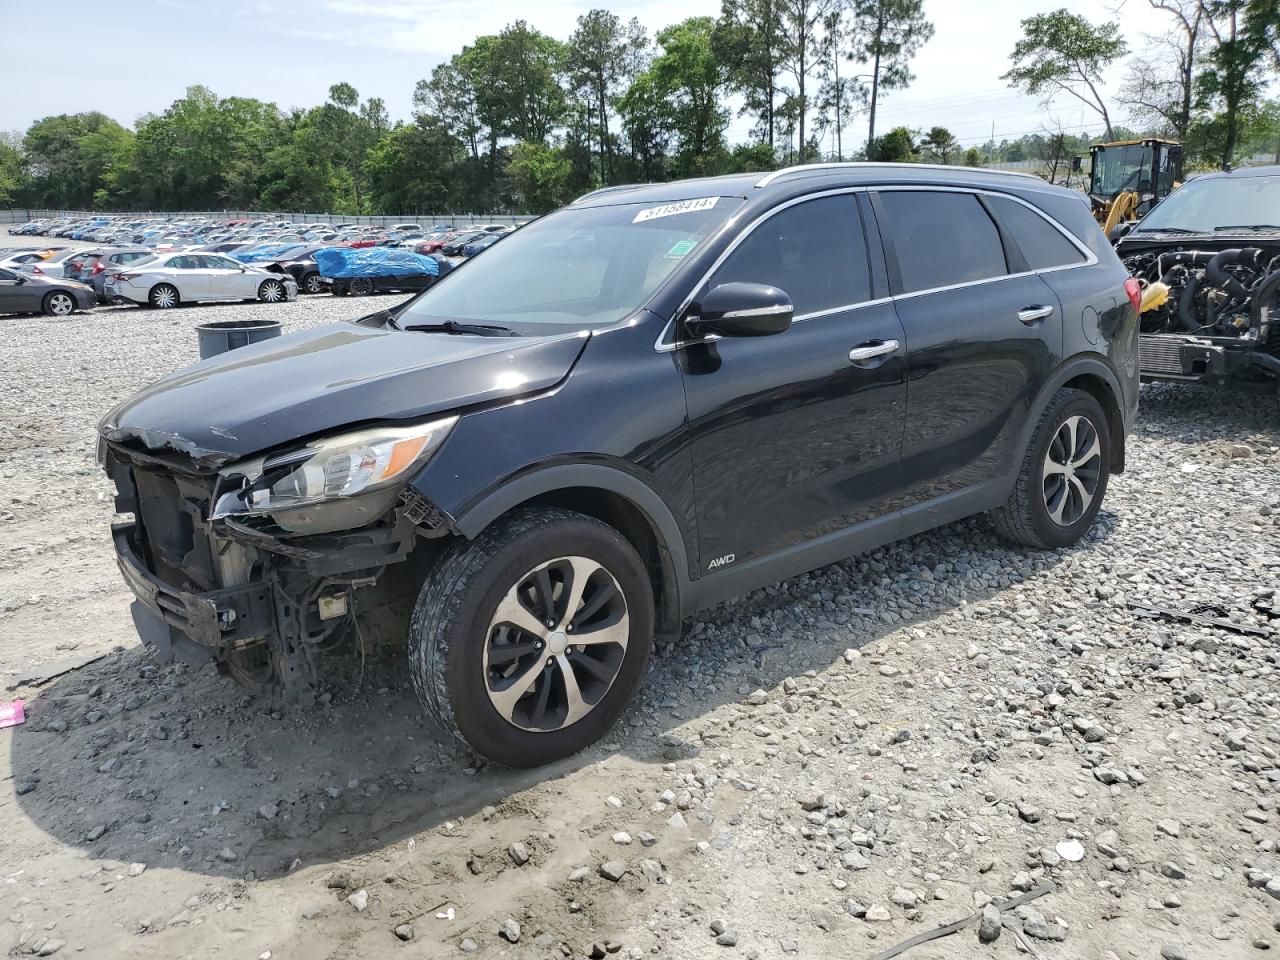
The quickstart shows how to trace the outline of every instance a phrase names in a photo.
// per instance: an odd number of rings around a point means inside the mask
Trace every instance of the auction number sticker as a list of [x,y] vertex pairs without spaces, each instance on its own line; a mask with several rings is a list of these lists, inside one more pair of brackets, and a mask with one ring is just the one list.
[[633,223],[645,222],[650,220],[687,213],[712,209],[717,203],[718,197],[707,197],[666,204],[642,210],[637,213],[633,219]]
[[678,242],[669,249],[665,256],[665,259],[681,259],[691,251],[696,245],[695,241],[686,239]]

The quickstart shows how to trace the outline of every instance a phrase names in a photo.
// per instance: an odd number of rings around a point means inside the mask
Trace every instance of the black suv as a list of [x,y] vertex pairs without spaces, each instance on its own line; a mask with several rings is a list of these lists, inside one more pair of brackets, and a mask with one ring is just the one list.
[[400,307],[236,350],[168,376],[119,406],[101,424],[100,458],[119,489],[114,540],[142,638],[163,654],[212,659],[244,684],[307,700],[327,649],[407,636],[409,672],[428,713],[484,756],[511,765],[538,765],[581,749],[610,728],[641,681],[655,636],[672,638],[690,613],[732,596],[983,510],[1012,539],[1039,549],[1070,546],[1092,525],[1138,405],[1137,282],[1129,279],[1081,197],[1028,176],[952,168],[838,164],[599,191],[529,225]]

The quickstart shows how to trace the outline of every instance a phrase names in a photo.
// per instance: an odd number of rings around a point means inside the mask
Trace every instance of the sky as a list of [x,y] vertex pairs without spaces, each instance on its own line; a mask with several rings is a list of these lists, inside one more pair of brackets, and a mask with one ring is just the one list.
[[[58,36],[57,51],[43,43],[5,43],[0,65],[9,93],[0,100],[0,131],[22,131],[43,115],[98,110],[129,126],[147,112],[161,112],[191,84],[203,84],[222,96],[257,97],[286,109],[323,103],[330,84],[346,80],[364,96],[382,97],[393,119],[409,119],[414,84],[480,34],[493,33],[520,17],[544,32],[566,40],[582,12],[607,4],[555,0],[261,0],[130,0],[127,15],[98,0],[59,0],[56,26],[39,4],[23,3],[11,9],[5,18],[15,37]],[[1046,110],[1037,100],[1019,95],[1001,80],[1024,17],[1063,6],[1097,20],[1118,16],[1131,49],[1142,51],[1145,34],[1164,32],[1168,19],[1137,0],[926,0],[926,12],[937,30],[913,63],[916,79],[908,90],[886,93],[878,109],[877,128],[946,126],[965,146],[983,144],[995,129],[996,141],[1038,131],[1053,118],[1069,132],[1100,131],[1100,124],[1068,97]],[[721,0],[624,0],[606,6],[625,20],[635,15],[652,32],[691,15],[717,15]],[[866,140],[866,117],[855,117],[845,130],[843,150],[855,149]],[[747,139],[751,120],[736,118],[729,131],[731,143]],[[1113,89],[1124,71],[1118,66],[1107,79]]]

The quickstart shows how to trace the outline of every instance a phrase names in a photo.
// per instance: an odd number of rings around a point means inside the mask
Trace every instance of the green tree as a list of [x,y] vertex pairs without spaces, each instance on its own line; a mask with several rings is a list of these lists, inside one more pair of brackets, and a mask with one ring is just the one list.
[[779,0],[784,39],[780,64],[795,82],[795,93],[792,99],[791,108],[796,118],[799,148],[802,156],[810,145],[806,137],[806,122],[810,105],[809,80],[824,61],[824,47],[823,26],[829,16],[835,12],[838,0]]
[[46,206],[81,209],[91,207],[99,191],[105,190],[110,179],[118,174],[118,168],[127,162],[132,146],[133,134],[99,111],[78,114],[47,117],[33,123],[24,136],[23,147],[31,177],[31,197],[35,203]]
[[914,78],[910,70],[911,59],[933,35],[935,26],[925,17],[922,0],[852,0],[854,21],[853,34],[855,41],[850,54],[852,59],[870,69],[868,148],[875,139],[876,110],[881,92],[906,88]]
[[711,17],[693,17],[660,31],[657,38],[661,50],[647,73],[652,77],[652,92],[664,100],[669,111],[667,128],[675,132],[678,144],[675,165],[677,175],[686,176],[716,173],[725,153],[724,134],[729,118],[722,102],[722,95],[728,83],[727,67],[716,57],[712,42],[716,22]]
[[963,165],[970,167],[978,167],[983,166],[983,159],[981,151],[976,147],[970,147],[964,151],[963,161]]
[[756,116],[755,134],[772,150],[775,144],[775,111],[778,95],[778,76],[784,55],[785,35],[781,13],[781,0],[724,0],[721,15],[712,39],[717,55],[729,68],[729,86],[744,98],[740,114]]
[[628,139],[636,179],[650,182],[666,179],[665,161],[674,133],[674,118],[671,106],[667,101],[665,88],[651,71],[645,71],[631,84],[617,103],[624,133]]
[[467,198],[460,194],[457,172],[466,157],[465,147],[440,120],[420,116],[414,123],[398,125],[381,136],[370,151],[365,162],[371,206],[382,213],[442,213],[467,205]]
[[867,159],[876,162],[913,162],[916,158],[916,150],[912,132],[904,127],[895,127],[878,139],[869,142],[867,150]]
[[514,184],[522,210],[535,213],[546,213],[572,200],[570,189],[572,165],[562,150],[537,142],[526,142],[513,146],[507,172]]
[[625,27],[616,15],[604,9],[594,9],[578,18],[577,27],[567,43],[567,59],[572,82],[590,108],[599,158],[601,182],[609,182],[613,167],[612,140],[610,133],[610,106],[620,94],[623,82],[634,78],[634,69],[648,44],[644,29],[635,18]]
[[21,138],[16,135],[11,136],[0,133],[0,207],[17,205],[26,191],[27,181],[24,156],[21,149]]
[[1050,102],[1059,92],[1068,94],[1099,115],[1105,125],[1108,139],[1112,138],[1112,125],[1106,101],[1099,90],[1104,70],[1129,52],[1115,22],[1094,25],[1082,16],[1060,9],[1049,13],[1035,15],[1020,21],[1024,36],[1015,46],[1010,58],[1012,68],[1002,76],[1011,86]]
[[919,146],[924,155],[932,162],[943,164],[949,164],[960,148],[958,142],[952,133],[944,127],[936,126],[929,130],[925,137],[921,139]]
[[1268,68],[1280,64],[1280,54],[1277,50],[1277,34],[1280,30],[1280,4],[1273,0],[1201,0],[1207,18],[1206,24],[1214,45],[1197,80],[1198,103],[1201,109],[1215,115],[1206,124],[1219,130],[1219,163],[1224,169],[1231,165],[1251,110],[1256,109],[1266,81]]

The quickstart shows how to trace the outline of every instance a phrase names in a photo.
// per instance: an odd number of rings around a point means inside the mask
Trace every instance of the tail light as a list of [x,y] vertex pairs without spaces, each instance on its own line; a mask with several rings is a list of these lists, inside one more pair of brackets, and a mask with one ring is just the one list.
[[134,273],[117,273],[114,278],[118,281],[130,281],[140,276],[140,274]]
[[1123,286],[1127,297],[1134,309],[1135,313],[1140,313],[1140,308],[1142,293],[1141,285],[1136,278],[1131,277],[1126,279]]
[[105,268],[104,264],[100,260],[93,265],[92,273],[95,275],[99,274],[103,272]]
[[32,268],[33,274],[44,275],[44,272],[37,266]]
[[68,265],[68,269],[73,272],[79,272],[82,267],[82,263],[80,261],[76,261],[72,260]]

